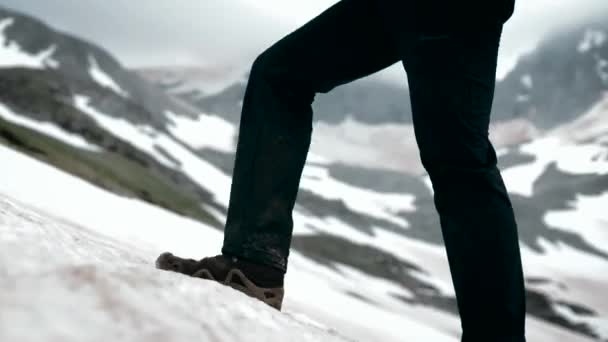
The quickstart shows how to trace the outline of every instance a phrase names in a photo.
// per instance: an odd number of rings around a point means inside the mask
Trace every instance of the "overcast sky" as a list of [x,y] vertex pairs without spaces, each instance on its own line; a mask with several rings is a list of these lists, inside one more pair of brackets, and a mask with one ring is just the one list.
[[[175,64],[226,66],[248,63],[267,46],[312,18],[337,1],[335,0],[0,0],[1,5],[32,14],[44,20],[52,26],[90,40],[106,48],[127,66],[147,66]],[[608,0],[518,0],[515,14],[505,27],[499,63],[499,73],[504,73],[515,61],[518,56],[534,47],[540,38],[548,32],[601,10],[608,10]]]

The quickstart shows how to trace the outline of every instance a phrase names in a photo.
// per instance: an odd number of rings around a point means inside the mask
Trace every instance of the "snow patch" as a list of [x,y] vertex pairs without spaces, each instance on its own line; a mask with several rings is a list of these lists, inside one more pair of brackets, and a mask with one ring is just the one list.
[[[368,124],[360,122],[349,116],[342,122],[338,124],[331,124],[315,121],[311,145],[311,151],[317,155],[331,162],[338,162],[361,167],[402,172],[417,176],[423,175],[425,171],[421,162],[418,146],[416,142],[413,125],[409,124]],[[492,123],[490,129],[490,138],[495,147],[500,147],[525,142],[538,135],[538,131],[530,121],[523,119],[516,119],[502,122]]]
[[14,24],[15,22],[14,18],[7,18],[0,20],[0,68],[10,68],[19,67],[36,69],[55,68],[59,67],[59,62],[51,58],[56,50],[56,45],[51,45],[46,49],[34,55],[28,53],[22,50],[18,43],[14,41],[9,41],[5,35],[6,29]]
[[603,251],[608,254],[608,216],[605,211],[608,207],[608,192],[597,196],[590,196],[578,195],[574,203],[570,203],[570,208],[565,210],[550,211],[545,215],[544,220],[547,225],[554,228],[574,233],[581,236],[585,241],[599,250]]
[[603,31],[592,29],[587,29],[584,34],[579,44],[577,49],[579,53],[585,53],[595,48],[600,47],[607,41],[607,34]]
[[100,67],[95,57],[89,54],[89,73],[93,80],[103,87],[111,90],[123,97],[128,97],[129,95],[119,84]]
[[533,80],[531,75],[530,74],[526,74],[522,76],[520,80],[523,86],[527,89],[532,89],[533,85]]
[[141,132],[147,132],[154,131],[153,127],[148,127],[143,125],[137,126],[122,118],[114,118],[99,111],[92,106],[88,97],[77,94],[74,98],[74,103],[77,109],[81,110],[85,114],[89,116],[93,119],[103,128],[120,138],[152,156],[161,163],[169,167],[176,167],[177,165],[171,160],[167,158],[155,148],[154,148],[156,141],[147,134]]
[[373,234],[369,235],[335,217],[322,218],[306,215],[297,205],[294,214],[294,222],[298,223],[295,227],[295,234],[304,235],[321,233],[339,237],[357,244],[371,246],[401,259],[412,263],[420,267],[420,272],[417,272],[419,279],[431,284],[445,296],[454,296],[454,291],[452,286],[447,258],[443,247],[420,241],[398,234],[392,233],[378,227],[373,227]]
[[[161,163],[171,168],[179,169],[196,182],[203,188],[208,190],[214,195],[217,202],[227,207],[229,198],[231,179],[215,166],[200,158],[191,151],[176,141],[165,133],[156,130],[152,127],[134,125],[126,120],[115,118],[98,111],[90,105],[90,100],[87,96],[75,95],[74,100],[76,107],[91,117],[103,127],[123,140],[132,144],[139,149],[147,153]],[[164,156],[155,146],[159,146],[180,163],[178,164]]]
[[594,141],[599,144],[608,136],[608,92],[606,92],[600,101],[591,108],[588,112],[571,122],[556,128],[548,133],[549,135],[556,136],[562,139],[576,143]]
[[530,100],[530,95],[524,94],[518,94],[516,97],[516,102],[521,103],[529,102]]
[[421,175],[424,171],[419,154],[412,125],[398,124],[385,124],[373,125],[360,122],[350,116],[338,124],[331,124],[315,121],[311,145],[311,151],[318,155],[331,161],[364,167],[398,171],[416,175]]
[[608,318],[604,317],[598,317],[586,315],[582,315],[576,312],[568,306],[560,304],[554,304],[553,309],[560,315],[564,318],[571,323],[579,325],[586,325],[593,328],[592,330],[596,336],[600,336],[600,338],[608,337]]
[[236,128],[233,124],[216,115],[200,114],[197,119],[193,119],[175,114],[167,110],[166,114],[172,123],[168,125],[168,130],[176,137],[190,146],[195,149],[211,148],[215,150],[229,153],[234,151],[235,147],[234,141],[236,133]]
[[520,152],[534,156],[535,160],[529,163],[509,168],[502,172],[503,177],[510,193],[514,193],[522,196],[529,197],[533,195],[534,184],[550,164],[555,163],[559,170],[572,174],[594,174],[603,175],[608,174],[608,161],[597,157],[606,153],[608,148],[601,145],[592,143],[580,144],[575,144],[552,136],[548,136],[536,140],[520,147]]
[[0,117],[7,121],[27,129],[33,130],[78,148],[99,153],[102,149],[95,145],[89,143],[79,135],[67,132],[54,124],[47,122],[42,122],[31,119],[25,116],[18,115],[2,103],[0,103]]
[[563,302],[581,305],[594,311],[597,316],[589,318],[587,322],[590,328],[596,331],[601,331],[600,340],[608,338],[605,329],[606,317],[608,317],[608,297],[601,295],[605,291],[607,279],[606,275],[607,265],[606,260],[596,256],[585,253],[562,242],[553,243],[541,238],[537,241],[542,249],[542,253],[537,253],[526,246],[522,246],[522,259],[526,278],[545,279],[546,281],[539,284],[528,284],[529,289],[535,289],[547,295],[553,303]]
[[432,182],[430,176],[429,177],[428,175],[423,177],[423,181],[425,185],[432,195],[433,193],[434,195],[434,190]]
[[502,147],[503,148],[519,144],[529,141],[539,136],[539,131],[532,122],[526,119],[519,118],[511,120],[495,122],[490,124],[490,139],[500,157]]
[[298,320],[295,316],[285,315],[257,301],[229,288],[210,282],[155,270],[149,261],[151,256],[122,243],[24,208],[0,196],[0,265],[9,272],[0,279],[0,317],[0,340],[5,341],[170,341],[204,341],[219,342],[259,340],[268,341],[284,341],[287,336],[298,341],[348,341],[333,331],[308,323],[312,319]]
[[604,83],[608,83],[608,60],[602,58],[598,56],[596,56],[596,62],[597,60],[596,69],[597,73],[600,78]]
[[381,193],[370,190],[357,187],[341,182],[331,177],[328,169],[324,166],[307,164],[304,169],[300,185],[302,189],[305,189],[329,200],[341,200],[348,209],[366,215],[385,220],[405,228],[409,227],[409,223],[403,218],[399,216],[400,213],[411,212],[415,210],[414,202],[416,197],[410,194],[390,193]]

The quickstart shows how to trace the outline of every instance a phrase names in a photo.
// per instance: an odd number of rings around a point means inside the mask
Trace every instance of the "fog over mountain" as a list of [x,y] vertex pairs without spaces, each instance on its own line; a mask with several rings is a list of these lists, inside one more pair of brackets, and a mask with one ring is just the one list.
[[[335,2],[335,0],[280,1],[276,0],[255,1],[251,0],[237,0],[175,1],[163,0],[143,3],[125,0],[102,1],[90,0],[72,1],[68,0],[41,1],[37,0],[0,0],[1,5],[37,16],[56,28],[72,33],[104,46],[126,65],[133,67],[165,65],[190,65],[238,68],[248,63],[260,52],[270,44],[309,20]],[[516,12],[505,28],[498,73],[502,76],[512,67],[519,56],[533,48],[546,33],[585,19],[599,11],[608,9],[608,2],[604,0],[563,0],[558,2],[549,0],[518,0],[516,7]],[[385,74],[390,78],[400,82],[403,74],[398,65]]]

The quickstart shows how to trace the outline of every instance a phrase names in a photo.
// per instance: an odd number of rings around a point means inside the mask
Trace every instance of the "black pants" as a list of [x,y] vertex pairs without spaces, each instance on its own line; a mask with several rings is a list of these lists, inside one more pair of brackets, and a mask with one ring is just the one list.
[[422,161],[432,181],[463,329],[463,341],[524,341],[525,297],[517,229],[511,204],[497,165],[496,154],[487,136],[494,91],[498,47],[504,20],[486,20],[473,29],[455,29],[453,25],[418,25],[416,20],[403,1],[385,0],[343,0],[275,44],[260,55],[253,64],[244,99],[225,235],[223,253],[238,256],[286,270],[293,226],[292,212],[311,139],[312,127],[312,103],[316,93],[329,91],[337,86],[356,80],[401,61],[408,76],[415,131]]

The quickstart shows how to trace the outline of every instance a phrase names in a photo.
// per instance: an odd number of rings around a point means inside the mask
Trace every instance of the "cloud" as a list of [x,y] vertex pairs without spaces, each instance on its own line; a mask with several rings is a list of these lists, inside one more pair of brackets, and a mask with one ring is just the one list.
[[[115,0],[110,1],[88,0],[0,0],[0,4],[35,15],[55,27],[70,32],[99,44],[109,50],[125,64],[131,66],[143,66],[165,64],[223,65],[249,62],[266,47],[306,22],[337,0],[162,0],[149,1]],[[521,54],[532,49],[545,34],[585,18],[601,10],[608,10],[608,0],[518,0],[515,14],[505,27],[499,63],[500,72],[505,73]],[[384,74],[402,77],[402,70],[396,65]]]
[[277,27],[275,19],[243,1],[206,0],[200,1],[176,0],[142,1],[120,0],[105,1],[91,0],[57,0],[51,1],[29,0],[0,0],[1,5],[31,14],[40,18],[54,27],[71,33],[99,44],[119,57],[121,61],[128,65],[144,65],[186,63],[190,64],[215,63],[251,55],[273,40],[277,34]]
[[504,30],[500,57],[501,73],[506,72],[516,61],[519,56],[530,51],[548,34],[588,19],[600,13],[608,14],[608,0],[602,0],[517,0],[514,16],[506,24]]

